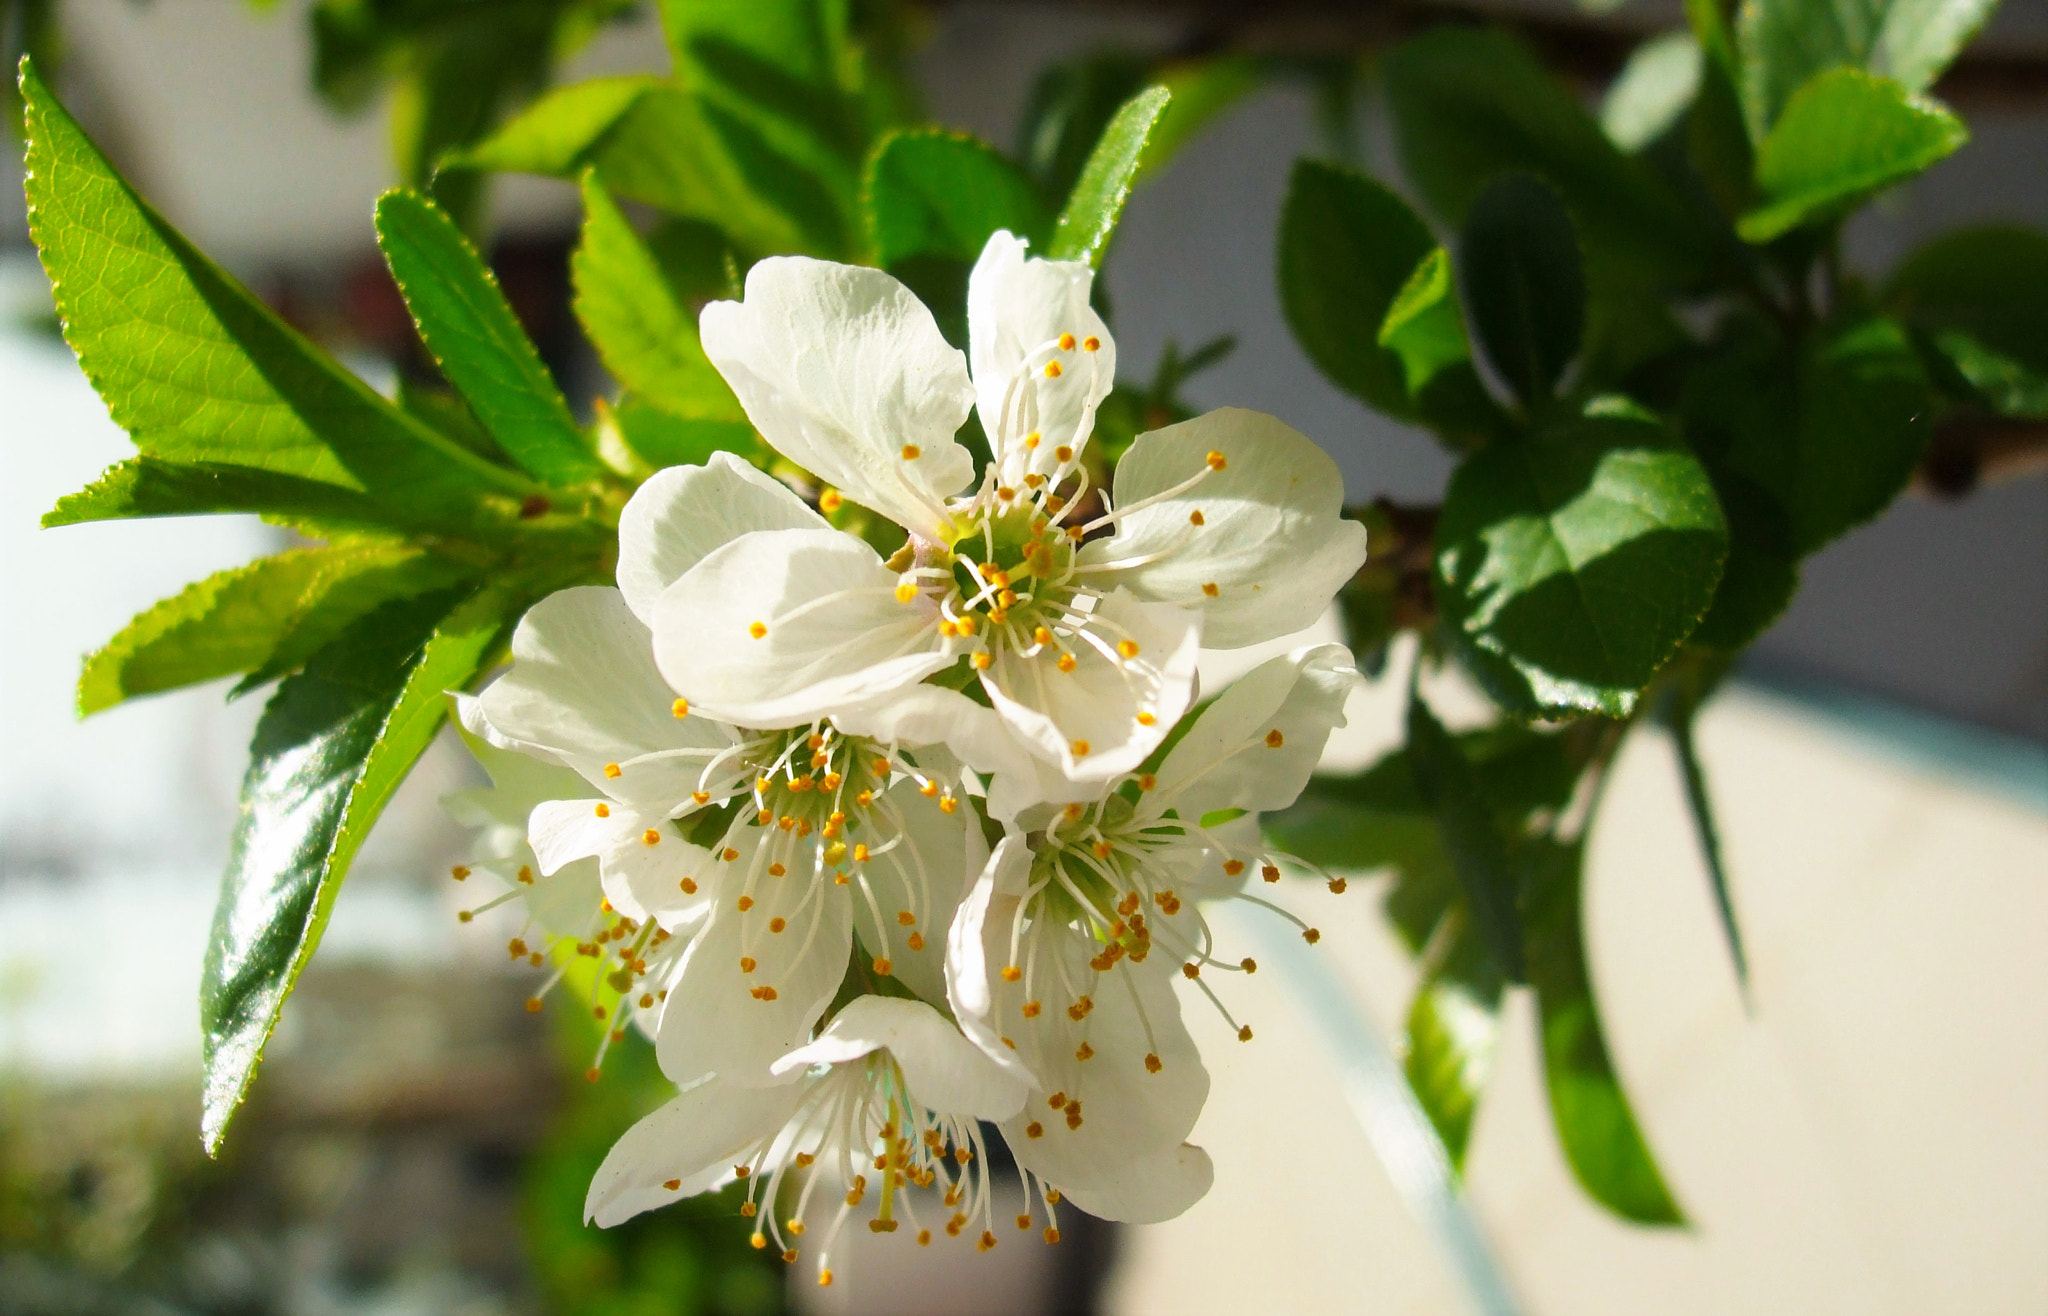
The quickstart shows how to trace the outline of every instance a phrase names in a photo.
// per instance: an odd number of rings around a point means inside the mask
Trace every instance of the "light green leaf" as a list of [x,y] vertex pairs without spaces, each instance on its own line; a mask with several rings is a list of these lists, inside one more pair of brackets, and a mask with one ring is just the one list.
[[426,346],[480,423],[504,451],[533,475],[556,488],[599,478],[603,469],[586,445],[562,395],[489,270],[453,221],[427,198],[401,188],[380,196],[376,209],[377,239]]
[[1800,225],[1832,219],[1874,193],[1916,175],[1958,149],[1969,137],[1963,122],[1937,102],[1911,93],[1897,83],[1851,69],[1838,69],[1820,75],[1797,92],[1757,150],[1756,179],[1765,202],[1742,217],[1737,230],[1747,242],[1768,242]]
[[1498,443],[1469,458],[1452,477],[1437,530],[1435,572],[1438,605],[1448,626],[1476,649],[1508,665],[1528,683],[1532,706],[1513,710],[1524,715],[1629,714],[1641,689],[1689,635],[1712,601],[1727,550],[1728,527],[1700,462],[1658,424],[1616,416],[1582,418],[1549,426],[1518,442]]
[[1678,194],[1643,161],[1622,154],[1574,95],[1511,36],[1474,28],[1441,27],[1405,43],[1385,55],[1381,67],[1400,154],[1408,177],[1440,219],[1456,228],[1495,175],[1511,171],[1530,172],[1551,185],[1565,201],[1596,264],[1613,265],[1616,279],[1629,284],[1675,284],[1697,277],[1713,252],[1710,236]]
[[1546,1085],[1555,1126],[1567,1160],[1580,1183],[1595,1200],[1626,1220],[1642,1225],[1681,1225],[1686,1223],[1646,1144],[1608,1052],[1587,965],[1582,924],[1583,845],[1532,842],[1536,859],[1525,885],[1530,982],[1537,994]]
[[1600,122],[1608,137],[1624,152],[1636,153],[1671,130],[1694,100],[1701,84],[1702,58],[1700,43],[1689,31],[1678,31],[1657,36],[1638,46],[1606,93],[1601,106]]
[[525,478],[466,451],[395,408],[291,329],[175,231],[127,186],[25,63],[22,78],[30,131],[27,188],[30,221],[70,344],[116,421],[130,432],[144,456],[168,462],[234,464],[349,491],[373,493],[386,518],[453,526],[495,520],[483,500],[493,491],[518,497],[535,489]]
[[605,409],[623,444],[654,470],[676,465],[703,465],[715,452],[729,451],[759,463],[768,453],[749,422],[686,418],[629,397],[616,407]]
[[1419,393],[1446,367],[1470,360],[1470,348],[1456,294],[1449,253],[1438,246],[1425,255],[1390,304],[1377,336],[1380,345],[1394,352],[1401,360],[1407,389],[1411,395]]
[[443,167],[535,173],[560,177],[575,176],[606,136],[649,90],[665,86],[664,79],[644,75],[599,78],[575,83],[548,92],[502,126],[488,138],[441,161]]
[[895,270],[914,257],[973,263],[991,234],[1004,228],[1041,246],[1049,219],[1033,185],[1021,171],[992,147],[969,136],[932,129],[897,132],[880,143],[868,164],[865,192],[867,221],[876,256],[882,267]]
[[1054,259],[1086,261],[1099,267],[1140,167],[1152,131],[1171,103],[1172,95],[1164,86],[1151,86],[1131,98],[1113,116],[1092,151],[1057,222],[1046,254]]
[[1491,1076],[1499,1029],[1499,988],[1496,981],[1489,991],[1477,991],[1457,979],[1427,979],[1415,993],[1406,1020],[1403,1068],[1410,1087],[1442,1139],[1453,1168],[1461,1171],[1477,1106]]
[[1405,417],[1413,414],[1403,357],[1382,344],[1381,330],[1405,285],[1436,245],[1426,226],[1398,196],[1371,177],[1339,166],[1304,159],[1296,163],[1282,211],[1279,244],[1279,283],[1284,312],[1298,342],[1327,377],[1378,410]]
[[1473,335],[1496,373],[1531,407],[1550,397],[1581,346],[1586,322],[1586,280],[1577,236],[1570,216],[1552,189],[1527,174],[1509,173],[1497,177],[1471,206],[1459,239],[1457,268],[1466,303],[1471,309]]
[[465,687],[499,646],[521,601],[489,589],[469,596],[457,589],[392,603],[359,620],[281,685],[258,724],[238,820],[203,970],[200,1001],[205,1070],[201,1133],[208,1154],[217,1153],[231,1118],[247,1091],[285,1000],[317,945],[344,876],[381,809],[437,731],[449,707],[444,691]]
[[212,575],[147,609],[85,661],[78,688],[78,711],[82,717],[139,696],[241,673],[275,675],[294,668],[353,621],[386,601],[445,588],[471,573],[468,568],[402,544],[368,541],[334,546],[294,550]]
[[1867,69],[1918,93],[1930,86],[1997,7],[1998,0],[1750,0],[1739,9],[1738,28],[1743,59],[1743,97],[1753,136],[1760,140],[1798,90],[1818,75],[1841,66]]
[[238,465],[215,463],[182,464],[142,456],[110,467],[91,486],[64,497],[40,521],[45,528],[103,520],[239,512],[262,514],[294,525],[406,526],[407,521],[386,501],[332,484]]
[[744,422],[744,414],[731,390],[703,352],[695,318],[680,305],[660,266],[592,171],[581,180],[585,213],[582,238],[571,259],[575,312],[609,372],[630,393],[679,417]]

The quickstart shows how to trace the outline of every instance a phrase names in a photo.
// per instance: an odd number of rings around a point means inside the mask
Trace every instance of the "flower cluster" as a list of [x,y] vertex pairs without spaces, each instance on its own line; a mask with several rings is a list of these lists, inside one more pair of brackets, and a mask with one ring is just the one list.
[[[638,1025],[679,1093],[622,1137],[592,1183],[586,1213],[601,1225],[742,1179],[755,1242],[792,1260],[813,1240],[823,1283],[843,1226],[998,1241],[984,1123],[1000,1128],[1026,1189],[1018,1224],[1056,1242],[1059,1201],[1114,1220],[1159,1221],[1187,1209],[1210,1185],[1209,1158],[1187,1142],[1209,1082],[1179,1009],[1183,989],[1217,999],[1204,972],[1255,969],[1219,956],[1201,905],[1281,874],[1261,843],[1256,815],[1295,799],[1358,678],[1341,646],[1315,646],[1265,663],[1198,708],[1195,653],[1270,641],[1309,625],[1364,559],[1364,528],[1341,518],[1339,473],[1315,444],[1268,416],[1226,409],[1138,437],[1108,479],[1085,448],[1114,376],[1115,344],[1091,305],[1089,266],[1030,257],[1022,240],[998,232],[971,273],[964,359],[909,290],[881,271],[792,257],[760,261],[739,300],[704,309],[701,341],[767,443],[809,477],[783,482],[725,453],[648,479],[621,515],[617,588],[573,588],[543,600],[518,626],[510,669],[459,712],[497,786],[459,799],[465,819],[489,826],[482,860],[530,915],[510,954],[553,969],[545,994],[581,963],[608,1042]],[[955,435],[975,410],[992,456],[981,468]],[[874,514],[859,536],[829,519],[849,501]]]

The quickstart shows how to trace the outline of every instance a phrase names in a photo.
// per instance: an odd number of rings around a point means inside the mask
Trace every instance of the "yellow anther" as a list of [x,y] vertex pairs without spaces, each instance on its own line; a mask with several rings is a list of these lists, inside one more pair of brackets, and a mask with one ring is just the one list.
[[754,906],[755,902],[751,896],[741,895],[736,902],[736,909],[743,913],[748,911]]
[[729,847],[722,851],[721,857],[724,861],[729,862],[735,861],[739,856],[739,852],[734,848]]
[[955,812],[959,806],[956,798],[950,795],[946,795],[939,800],[939,806],[942,812],[949,815]]
[[795,1248],[784,1249],[781,1255],[781,1259],[787,1264],[792,1264],[796,1261],[798,1254]]
[[1126,660],[1134,659],[1140,654],[1140,647],[1134,640],[1126,639],[1118,642],[1116,647],[1119,655]]
[[1156,715],[1149,711],[1141,710],[1135,716],[1135,720],[1139,725],[1149,727],[1155,725],[1157,721]]
[[1016,496],[1016,492],[1014,488],[1007,486],[999,486],[996,492],[998,497],[1001,501],[1008,502],[1013,501]]
[[[1074,449],[1067,445],[1061,445],[1055,448],[1055,459],[1063,464],[1073,461],[1074,456]],[[1054,499],[1048,499],[1048,506],[1049,510],[1057,511],[1064,504],[1062,500]],[[1054,506],[1055,502],[1060,506]]]
[[1141,791],[1150,791],[1156,787],[1156,776],[1151,773],[1139,774],[1138,781]]
[[533,870],[530,865],[522,865],[517,874],[517,880],[523,884],[533,884],[535,880]]
[[960,632],[958,624],[949,620],[942,619],[936,626],[941,635],[949,638],[957,636]]
[[831,1269],[827,1268],[820,1271],[818,1277],[818,1284],[821,1286],[830,1286],[833,1282],[833,1273]]
[[986,651],[980,651],[971,655],[970,661],[972,666],[977,670],[986,670],[992,666],[993,659],[992,654]]
[[1082,341],[1082,346],[1085,351],[1092,352],[1099,350],[1101,344],[1099,338],[1094,336],[1090,336]]
[[751,623],[748,628],[748,632],[752,638],[758,640],[764,638],[767,633],[767,626],[758,620]]
[[1282,747],[1285,739],[1282,731],[1277,727],[1270,730],[1264,738],[1267,747],[1276,749]]
[[1035,450],[1040,444],[1042,440],[1042,436],[1040,432],[1034,431],[1025,436],[1024,444],[1027,450]]
[[693,791],[691,796],[693,803],[701,806],[707,804],[711,797],[709,793],[704,791]]
[[1303,938],[1307,943],[1312,945],[1317,943],[1320,939],[1320,933],[1318,929],[1312,927],[1304,930],[1302,934]]
[[769,925],[769,931],[774,934],[779,934],[783,932],[787,926],[785,918],[778,916],[771,919]]
[[901,603],[907,604],[913,602],[919,593],[915,584],[906,580],[895,587],[895,598]]
[[1190,513],[1190,524],[1197,526],[1201,526],[1205,524],[1205,519],[1203,514],[1198,508]]
[[1163,1063],[1160,1057],[1155,1053],[1148,1053],[1144,1061],[1146,1069],[1152,1073],[1159,1073],[1163,1068]]
[[1269,883],[1279,882],[1281,871],[1277,865],[1270,863],[1262,865],[1261,874],[1264,880]]
[[1207,455],[1205,459],[1208,468],[1215,471],[1223,471],[1227,465],[1227,460],[1222,452],[1212,450]]
[[1043,1133],[1043,1125],[1037,1121],[1032,1121],[1027,1125],[1025,1130],[1027,1137],[1034,1139],[1042,1137]]
[[698,888],[697,883],[689,877],[685,877],[679,881],[679,886],[684,894],[695,894]]
[[844,842],[834,842],[824,850],[824,861],[829,866],[835,866],[843,862],[847,854],[847,848]]
[[663,1187],[669,1191],[678,1191],[681,1185],[681,1180],[678,1178],[664,1181]]
[[872,763],[872,771],[877,775],[885,777],[891,772],[891,765],[889,759],[877,757]]
[[595,1083],[601,1079],[601,1071],[597,1068],[593,1066],[585,1071],[586,1082]]
[[1108,841],[1102,840],[1094,843],[1092,848],[1097,858],[1106,860],[1112,855],[1114,847]]
[[1328,888],[1332,894],[1343,894],[1349,885],[1346,878],[1340,876],[1329,879]]
[[1001,976],[1004,981],[1013,983],[1021,980],[1022,974],[1021,968],[1015,965],[1007,965],[1001,971]]
[[912,461],[921,456],[921,449],[915,444],[904,444],[900,451],[901,458],[906,461]]
[[1073,757],[1078,758],[1086,757],[1091,751],[1091,743],[1084,739],[1077,739],[1070,742],[1069,749]]
[[757,1250],[765,1248],[767,1241],[766,1236],[760,1232],[756,1232],[750,1236],[750,1243]]
[[753,1218],[757,1213],[757,1206],[753,1201],[742,1202],[739,1213],[744,1218]]
[[1069,1103],[1064,1091],[1057,1091],[1048,1097],[1048,1103],[1049,1107],[1056,1110],[1062,1109]]
[[543,1007],[543,1002],[540,997],[534,996],[527,999],[526,1004],[526,1008],[529,1013],[537,1013],[541,1011]]
[[1040,645],[1049,645],[1053,643],[1054,639],[1052,632],[1046,627],[1041,625],[1033,629],[1033,641]]
[[458,912],[458,920],[463,923],[468,923],[472,921],[474,917],[474,912],[469,910],[463,910]]
[[868,846],[863,843],[856,843],[853,848],[853,857],[856,863],[867,861],[870,852]]
[[1070,333],[1062,333],[1058,340],[1058,345],[1061,351],[1072,351],[1076,344],[1076,340],[1074,335]]
[[1219,596],[1219,586],[1214,582],[1204,583],[1202,587],[1203,593],[1207,596],[1213,598]]
[[649,828],[644,831],[642,837],[643,843],[648,846],[653,846],[659,843],[661,839],[660,833],[657,829]]
[[916,919],[914,914],[910,911],[905,910],[898,913],[897,918],[899,925],[907,927],[914,926]]
[[962,616],[956,624],[958,633],[963,636],[972,636],[976,631],[977,625],[975,617],[970,614]]
[[912,932],[906,942],[911,951],[920,951],[924,949],[926,944],[924,937],[918,932]]
[[603,803],[599,803],[594,806],[594,816],[601,818],[605,818],[610,816],[610,810],[607,804]]
[[603,769],[604,775],[608,778],[615,779],[622,775],[622,770],[619,764],[615,762],[605,764]]
[[923,1229],[919,1231],[916,1240],[919,1246],[928,1246],[931,1239],[931,1232],[927,1229]]
[[843,506],[844,500],[843,496],[835,489],[827,488],[819,495],[819,510],[828,516],[835,513]]
[[1049,379],[1061,377],[1062,368],[1058,361],[1048,361],[1044,368],[1044,374]]
[[1257,965],[1255,960],[1251,957],[1245,957],[1241,962],[1240,966],[1245,973],[1250,974],[1257,972]]
[[1187,962],[1182,965],[1182,971],[1185,977],[1191,980],[1198,979],[1200,972],[1199,964],[1194,962]]
[[871,789],[864,789],[856,794],[855,799],[856,804],[864,808],[873,803],[874,793]]
[[[1034,490],[1038,488],[1046,482],[1043,475],[1033,473],[1025,475],[1024,480],[1026,486]],[[1031,446],[1036,447],[1035,441]]]
[[1071,673],[1077,668],[1077,660],[1072,653],[1062,652],[1056,662],[1057,669],[1063,673]]
[[1042,1012],[1042,1004],[1036,1000],[1026,1002],[1021,1009],[1022,1016],[1028,1019],[1037,1017]]
[[[1055,1246],[1060,1240],[1060,1232],[1056,1227],[1048,1226],[1043,1232],[1043,1237],[1046,1244]],[[1095,341],[1091,339],[1091,343]]]
[[753,957],[749,956],[742,956],[739,961],[740,968],[743,973],[751,973],[755,971],[757,963]]
[[679,718],[686,718],[689,714],[689,703],[687,699],[679,697],[673,701],[671,710],[674,717]]
[[1078,821],[1085,813],[1085,806],[1077,802],[1066,804],[1063,810],[1063,817],[1068,821]]
[[763,986],[754,989],[751,993],[754,997],[766,1002],[771,1002],[777,999],[778,994],[775,988],[771,986]]
[[1245,866],[1242,861],[1234,859],[1224,861],[1223,868],[1226,875],[1235,877],[1243,872]]
[[886,957],[876,957],[873,962],[874,971],[878,974],[889,977],[893,971],[892,961]]
[[[772,877],[780,877],[785,875],[787,870],[783,864],[779,862],[775,862],[770,864],[767,870],[768,874]],[[742,909],[746,908],[743,904]]]
[[928,780],[919,787],[919,793],[927,798],[935,798],[939,793],[939,786],[936,781]]
[[997,1239],[992,1232],[984,1231],[977,1242],[977,1250],[984,1252],[993,1249],[997,1244]]
[[783,815],[777,821],[778,827],[786,832],[791,830],[795,827],[797,819],[790,815]]
[[1247,1042],[1252,1040],[1252,1031],[1248,1024],[1240,1028],[1238,1034],[1238,1039],[1242,1042]]
[[1085,1062],[1095,1054],[1091,1045],[1084,1041],[1077,1049],[1075,1053],[1076,1060]]
[[471,871],[468,867],[461,865],[456,865],[451,868],[450,872],[453,879],[457,881],[465,880],[470,875]]

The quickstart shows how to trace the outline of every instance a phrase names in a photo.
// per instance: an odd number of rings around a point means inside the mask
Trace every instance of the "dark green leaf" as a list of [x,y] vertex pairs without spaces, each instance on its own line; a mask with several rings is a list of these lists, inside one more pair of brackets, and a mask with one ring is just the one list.
[[1903,262],[1887,283],[1883,300],[1917,327],[1936,332],[1960,331],[1983,350],[1999,354],[2039,374],[2048,375],[2048,235],[2019,227],[1995,226],[1951,232],[1918,249]]
[[1640,690],[1692,631],[1713,597],[1727,548],[1727,527],[1706,474],[1697,460],[1659,425],[1619,416],[1591,416],[1547,427],[1522,441],[1494,445],[1468,459],[1452,478],[1436,534],[1437,601],[1447,624],[1475,647],[1509,665],[1527,681],[1535,704],[1520,713],[1628,715]]
[[1470,208],[1459,240],[1458,273],[1475,338],[1495,371],[1531,407],[1550,397],[1580,347],[1585,328],[1586,288],[1582,258],[1570,215],[1552,190],[1527,174],[1509,173],[1494,180]]
[[700,310],[703,303],[716,299],[738,300],[742,294],[743,262],[723,232],[714,225],[699,220],[664,218],[653,225],[642,238],[677,297],[692,311]]
[[1687,17],[1703,54],[1699,92],[1687,116],[1686,133],[1689,160],[1724,215],[1734,216],[1747,209],[1754,197],[1754,147],[1747,129],[1739,87],[1742,76],[1739,58],[1719,0],[1686,0]]
[[1762,139],[1785,105],[1815,76],[1844,65],[1886,76],[1916,93],[1931,85],[1996,8],[1998,0],[1750,0],[1741,7],[1738,21],[1743,63],[1743,93],[1754,137]]
[[879,144],[868,166],[865,190],[868,228],[877,259],[884,268],[895,269],[911,258],[925,257],[972,263],[992,233],[1006,229],[1041,245],[1049,219],[1029,178],[993,148],[969,136],[931,129],[895,133]]
[[1714,899],[1738,979],[1747,990],[1748,967],[1705,773],[1697,751],[1694,730],[1699,710],[1699,696],[1688,690],[1676,690],[1661,711],[1683,774],[1687,801],[1708,873]]
[[730,451],[755,460],[765,451],[749,422],[686,418],[629,398],[611,412],[611,418],[627,447],[655,470],[675,465],[702,465],[717,451]]
[[498,445],[528,472],[554,487],[568,486],[600,477],[603,469],[587,446],[560,392],[487,267],[452,220],[421,194],[402,189],[384,193],[376,206],[377,239],[424,342],[442,370]]
[[575,312],[609,372],[630,393],[679,417],[742,422],[745,416],[731,390],[702,350],[695,317],[679,303],[658,261],[642,242],[592,171],[581,180],[585,212],[582,239],[571,260]]
[[31,133],[27,186],[30,221],[70,344],[116,421],[131,433],[144,456],[170,462],[236,464],[349,492],[372,492],[385,520],[405,519],[444,525],[491,519],[481,500],[492,490],[519,495],[534,488],[527,481],[468,452],[392,406],[304,339],[186,241],[129,188],[26,64],[21,75]]
[[1679,1225],[1685,1222],[1646,1145],[1609,1055],[1587,966],[1582,925],[1583,846],[1539,841],[1533,853],[1544,861],[1533,869],[1525,886],[1529,979],[1537,994],[1546,1082],[1555,1126],[1573,1174],[1592,1197],[1624,1219],[1644,1225]]
[[78,688],[78,711],[82,717],[135,697],[240,673],[278,674],[297,666],[354,620],[384,602],[447,587],[469,573],[466,568],[395,542],[365,541],[341,545],[294,550],[213,575],[144,611],[85,661]]
[[1796,548],[1790,517],[1776,498],[1739,474],[1717,466],[1709,470],[1729,525],[1729,554],[1711,606],[1690,638],[1692,645],[1732,653],[1748,645],[1785,611],[1798,587],[1800,554]]
[[1518,904],[1517,879],[1495,805],[1486,797],[1475,769],[1417,692],[1411,695],[1407,716],[1407,749],[1417,792],[1435,817],[1452,872],[1456,875],[1475,925],[1497,971],[1511,981],[1523,981],[1526,974],[1522,922]]
[[1151,132],[1171,103],[1171,93],[1163,86],[1151,86],[1132,97],[1112,117],[1089,156],[1056,223],[1046,255],[1054,259],[1083,260],[1099,267],[1141,164]]
[[1989,348],[1970,334],[1956,329],[1933,335],[1934,346],[1950,369],[1965,382],[1970,400],[1999,416],[2030,420],[2048,419],[2048,374],[2001,352]]
[[779,78],[765,87],[756,88],[759,103],[796,116],[815,109],[816,100],[839,87],[841,70],[848,65],[846,6],[822,0],[659,0],[659,10],[680,80],[699,89],[731,80],[734,68],[772,70]]
[[44,528],[103,520],[237,512],[258,513],[292,524],[352,525],[367,528],[408,524],[387,501],[332,484],[239,465],[212,463],[182,464],[142,456],[113,466],[88,488],[62,498],[41,520]]
[[229,1120],[245,1095],[286,997],[316,946],[349,865],[390,795],[431,740],[447,712],[445,691],[466,686],[498,645],[518,601],[490,590],[468,596],[453,590],[388,604],[349,627],[279,688],[258,724],[237,825],[203,971],[200,1000],[205,1066],[202,1141],[210,1154],[218,1151]]
[[1397,416],[1412,416],[1403,357],[1381,344],[1380,333],[1398,296],[1436,245],[1425,225],[1397,195],[1363,173],[1304,159],[1296,163],[1282,212],[1279,245],[1279,279],[1283,307],[1296,339],[1328,378],[1376,408]]
[[1438,246],[1422,259],[1390,305],[1377,335],[1378,343],[1400,357],[1408,392],[1418,394],[1446,367],[1470,360],[1470,350],[1458,302],[1448,251]]
[[1704,270],[1713,246],[1695,215],[1649,165],[1622,154],[1571,92],[1548,73],[1520,43],[1502,33],[1444,26],[1389,51],[1382,63],[1386,92],[1405,172],[1440,219],[1457,227],[1494,177],[1510,170],[1532,173],[1551,185],[1564,198],[1595,262],[1615,266],[1617,280],[1628,284],[1684,282]]
[[1830,220],[1876,192],[1914,176],[1958,149],[1969,137],[1963,122],[1940,104],[1907,91],[1897,83],[1852,69],[1835,69],[1800,88],[1757,150],[1756,179],[1764,201],[1741,218],[1737,231],[1752,243],[1768,242],[1802,225]]
[[1702,54],[1698,40],[1689,32],[1673,32],[1654,37],[1638,46],[1607,91],[1601,107],[1600,121],[1609,138],[1625,152],[1639,152],[1674,127],[1694,100],[1701,84]]
[[1046,197],[1062,197],[1070,194],[1104,129],[1120,107],[1146,85],[1148,68],[1145,59],[1127,52],[1110,50],[1048,65],[1036,76],[1024,102],[1016,157]]

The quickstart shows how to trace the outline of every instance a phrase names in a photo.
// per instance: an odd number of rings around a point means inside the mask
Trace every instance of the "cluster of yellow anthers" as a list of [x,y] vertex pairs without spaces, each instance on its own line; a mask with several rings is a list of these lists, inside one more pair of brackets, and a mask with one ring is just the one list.
[[[591,1013],[602,1027],[600,1041],[586,1078],[595,1083],[610,1045],[623,1039],[631,1014],[653,1011],[669,992],[659,985],[679,961],[684,946],[650,920],[644,922],[622,915],[601,897],[589,924],[578,934],[553,933],[538,928],[530,918],[517,936],[507,941],[509,958],[537,968],[553,963],[555,967],[541,987],[525,1000],[528,1012],[541,1012],[547,996],[560,986],[579,959],[593,959]],[[511,890],[457,915],[462,923],[522,895],[537,882],[530,865],[519,866]],[[465,881],[473,871],[465,864],[450,869],[453,880]]]
[[[918,1220],[916,1192],[937,1192],[937,1200],[948,1214],[941,1228],[951,1238],[979,1226],[977,1248],[985,1252],[998,1245],[985,1149],[976,1121],[933,1113],[908,1091],[901,1068],[887,1054],[877,1052],[861,1063],[836,1066],[814,1084],[784,1128],[750,1148],[734,1168],[734,1176],[747,1186],[739,1214],[757,1220],[764,1206],[795,1200],[786,1217],[778,1219],[772,1209],[750,1237],[755,1249],[776,1248],[785,1262],[795,1263],[819,1183],[846,1187],[830,1206],[832,1214],[820,1240],[820,1284],[831,1284],[830,1253],[844,1225],[873,1200],[867,1228],[875,1234],[894,1234],[907,1222],[919,1246],[930,1245],[934,1231]],[[1027,1202],[1034,1195],[1044,1204],[1046,1244],[1059,1242],[1056,1214],[1059,1192],[1026,1173]],[[1032,1211],[1016,1216],[1017,1229],[1028,1232],[1034,1225]],[[664,1185],[674,1192],[682,1186],[679,1178]]]

